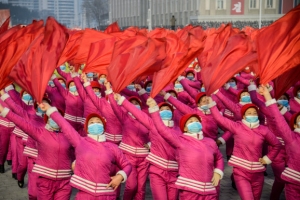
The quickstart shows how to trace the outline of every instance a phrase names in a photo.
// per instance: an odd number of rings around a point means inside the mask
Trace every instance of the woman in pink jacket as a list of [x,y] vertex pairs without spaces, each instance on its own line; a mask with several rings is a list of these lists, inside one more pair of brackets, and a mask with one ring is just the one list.
[[[218,139],[218,143],[220,142],[225,143],[226,139],[233,136],[235,141],[233,153],[228,163],[229,165],[233,166],[233,172],[235,183],[241,199],[248,199],[259,200],[261,196],[264,178],[265,164],[271,164],[272,160],[276,157],[281,147],[281,144],[271,131],[266,127],[259,124],[258,113],[257,107],[253,104],[247,104],[242,107],[241,114],[243,117],[242,121],[234,122],[222,116],[219,112],[214,101],[211,101],[209,105],[212,114],[217,122],[231,132],[228,132]],[[263,144],[265,141],[274,148],[266,155],[262,157],[262,152]]]
[[[202,126],[200,118],[197,114],[186,114],[180,121],[180,127],[181,131],[177,130],[170,131],[170,129],[165,126],[160,116],[159,109],[155,101],[150,97],[147,102],[151,116],[160,136],[162,137],[176,149],[178,155],[179,175],[175,184],[179,191],[179,195],[180,199],[192,199],[199,200],[218,199],[218,189],[219,181],[223,176],[224,163],[223,160],[222,155],[215,143],[215,141],[209,138],[203,137]],[[182,133],[181,135],[178,131]]]
[[[83,117],[83,104],[82,100],[79,95],[77,89],[73,80],[68,82],[67,83],[66,87],[67,89],[64,88],[58,80],[56,77],[53,81],[56,87],[65,100],[66,106],[65,114],[64,116],[67,121],[76,129],[74,130],[80,131],[83,127],[82,123]],[[51,77],[54,78],[54,77],[55,76]]]
[[294,98],[290,99],[290,108],[293,113],[297,113],[300,112],[300,86],[295,86],[293,92]]
[[278,132],[284,142],[287,156],[288,157],[285,169],[284,170],[281,175],[281,177],[285,182],[285,193],[286,199],[291,200],[296,200],[300,199],[300,154],[299,150],[300,134],[300,114],[299,112],[293,115],[289,125],[286,123],[283,117],[280,113],[276,103],[276,100],[272,98],[268,91],[264,86],[263,90],[264,96],[266,100],[267,111],[268,110],[272,116],[273,124],[274,128],[279,130]]
[[[123,126],[122,141],[118,147],[124,152],[125,156],[132,166],[132,170],[131,174],[128,179],[125,189],[124,196],[124,200],[130,200],[132,199],[141,200],[145,199],[146,181],[148,173],[148,164],[145,158],[149,155],[149,150],[144,145],[149,142],[149,130],[132,115],[131,113],[124,110],[118,105],[114,98],[113,92],[110,86],[110,83],[106,82],[105,84],[107,89],[106,92],[109,98],[110,103],[117,117]],[[128,100],[135,105],[136,109],[141,109],[141,102],[138,97],[132,97]]]
[[[51,101],[52,106],[56,107],[64,112],[65,112],[66,104],[65,106],[65,101],[63,97],[55,86],[53,81],[51,80],[50,79],[49,84],[46,89],[47,99],[48,97]],[[66,87],[66,83],[65,83],[64,79],[60,78],[58,78],[58,80],[64,88]]]
[[[80,137],[74,128],[59,114],[55,108],[43,103],[41,106],[42,110],[46,111],[47,116],[51,117],[61,128],[65,136],[75,149],[75,154],[76,158],[74,174],[71,179],[70,184],[79,190],[76,196],[77,200],[93,199],[102,200],[112,200],[116,199],[116,190],[122,181],[124,183],[131,172],[131,166],[117,145],[106,141],[105,132],[106,121],[99,115],[94,112],[87,117],[85,125],[85,130],[88,134],[87,137]],[[114,165],[117,165],[121,170],[115,174]]]
[[15,123],[19,128],[25,132],[37,142],[38,151],[39,155],[36,161],[32,171],[38,175],[37,186],[38,191],[37,194],[37,198],[42,200],[47,199],[69,199],[71,194],[71,186],[69,185],[70,177],[71,177],[72,147],[65,136],[59,131],[59,126],[50,118],[46,119],[47,123],[45,127],[37,126],[31,122],[25,120],[11,111],[7,108],[0,107],[0,111],[2,116],[7,118]]
[[[177,177],[178,171],[178,164],[176,161],[176,156],[175,149],[166,142],[158,133],[152,119],[147,114],[142,111],[138,109],[131,103],[122,96],[122,98],[119,94],[115,94],[115,97],[119,105],[121,105],[127,111],[130,113],[141,123],[149,130],[149,134],[150,142],[149,144],[151,152],[146,158],[150,164],[149,169],[150,183],[152,194],[154,199],[162,199],[177,200],[178,193],[175,187],[175,182]],[[160,110],[160,115],[165,125],[170,128],[170,132],[178,127],[174,127],[174,122],[172,121],[173,111],[172,106],[164,102],[159,104]]]

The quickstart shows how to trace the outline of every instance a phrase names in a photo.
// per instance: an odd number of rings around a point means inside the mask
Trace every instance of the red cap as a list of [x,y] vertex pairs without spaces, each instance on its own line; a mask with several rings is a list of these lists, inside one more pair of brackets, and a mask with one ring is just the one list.
[[[63,117],[65,113],[61,110],[62,109],[57,108],[58,111]],[[45,113],[44,118],[44,122],[47,123],[48,122],[48,118],[49,118]]]
[[96,117],[100,119],[102,121],[104,129],[105,131],[106,124],[106,120],[98,114],[97,113],[93,113],[89,115],[88,115],[85,122],[84,126],[84,130],[88,133],[87,129],[88,131],[88,123],[91,118]]
[[170,92],[175,93],[175,96],[178,97],[178,95],[176,91],[174,90],[168,90],[165,92],[170,93],[172,93]]
[[57,80],[61,80],[65,83],[67,82],[62,78],[60,77],[58,78],[57,79]]
[[195,71],[192,69],[188,69],[185,73],[187,77],[188,72],[189,73],[193,73],[194,77],[195,75]]
[[67,82],[67,88],[69,88],[70,83],[75,81],[73,80],[71,80]]
[[171,110],[173,114],[174,110],[173,108],[169,103],[165,102],[162,102],[158,104],[159,108],[163,107],[164,106],[168,106]]
[[297,97],[297,91],[300,90],[300,85],[296,86],[295,86],[293,90],[293,93],[294,97]]
[[248,104],[244,105],[241,109],[241,116],[244,116],[245,112],[250,108],[252,108],[256,109],[257,113],[258,113],[259,110],[258,109],[256,105],[254,104]]
[[291,130],[292,130],[296,129],[294,128],[294,124],[296,124],[297,117],[300,115],[300,112],[293,114],[290,120],[290,123],[289,123]]
[[142,103],[139,97],[133,96],[132,96],[128,98],[128,101],[134,100],[138,101],[139,104],[142,108]]
[[101,84],[100,86],[99,82],[95,81],[91,81],[90,84],[92,88],[97,88],[101,90]]
[[184,128],[186,123],[191,117],[196,117],[201,123],[201,118],[196,114],[187,114],[183,116],[180,120],[180,129],[183,133],[184,132]]
[[196,104],[198,104],[201,98],[207,95],[206,94],[205,92],[201,92],[199,93],[198,93],[195,99]]
[[247,92],[249,91],[246,90],[242,90],[238,92],[237,97],[238,101],[240,101],[241,95],[242,93]]

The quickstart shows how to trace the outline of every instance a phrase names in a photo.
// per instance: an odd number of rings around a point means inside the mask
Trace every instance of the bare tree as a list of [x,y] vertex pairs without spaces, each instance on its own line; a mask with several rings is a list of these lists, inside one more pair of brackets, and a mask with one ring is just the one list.
[[91,25],[91,21],[95,21],[96,22],[98,27],[105,25],[108,19],[109,8],[109,4],[108,1],[110,0],[84,0],[83,3],[83,7],[86,11],[87,23]]

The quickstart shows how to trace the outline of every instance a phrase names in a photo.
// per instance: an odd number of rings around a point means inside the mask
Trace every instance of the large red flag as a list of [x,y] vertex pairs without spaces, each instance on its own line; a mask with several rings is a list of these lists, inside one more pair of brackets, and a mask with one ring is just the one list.
[[84,67],[84,72],[96,72],[99,74],[106,74],[107,76],[107,68],[109,65],[111,61],[114,45],[117,39],[115,38],[107,38],[109,39],[104,39],[94,43],[92,43],[90,49],[87,62],[85,68]]
[[73,60],[77,53],[81,43],[82,36],[84,32],[85,31],[75,31],[77,32],[73,32],[69,33],[69,38],[63,51],[59,60],[57,64],[59,66],[65,63],[65,62]]
[[18,26],[15,26],[11,28],[4,32],[5,33],[0,34],[0,44],[7,39],[13,35],[19,30],[22,28],[21,25],[16,25]]
[[111,24],[105,29],[104,33],[108,34],[116,32],[121,32],[120,27],[119,27],[117,22],[115,22]]
[[76,55],[73,60],[75,64],[85,64],[88,58],[88,56],[91,44],[100,40],[106,39],[108,38],[112,38],[113,36],[106,34],[102,32],[90,29],[86,29],[83,34],[79,48]]
[[[209,95],[224,85],[233,75],[242,70],[251,63],[255,61],[257,56],[252,47],[250,39],[243,32],[239,32],[241,33],[229,37],[222,51],[211,55],[211,58],[201,70],[201,76],[204,84],[206,88],[206,93]],[[219,47],[221,45],[216,44],[215,47]],[[217,41],[222,43],[225,41]],[[213,50],[213,52],[217,52],[217,50]]]
[[256,41],[257,41],[258,62],[260,71],[259,75],[261,83],[265,84],[272,80],[281,75],[290,69],[300,64],[300,22],[299,18],[300,14],[300,5],[299,5],[281,18],[279,19],[268,27],[265,28],[258,33]]
[[47,86],[49,80],[57,66],[57,63],[64,48],[67,41],[67,31],[65,27],[60,24],[53,18],[49,17],[46,23],[44,34],[39,36],[32,44],[13,69],[10,76],[13,80],[29,93],[39,102],[41,102]]
[[8,30],[9,25],[10,21],[10,17],[8,17],[5,22],[1,25],[0,30],[0,35],[6,31]]

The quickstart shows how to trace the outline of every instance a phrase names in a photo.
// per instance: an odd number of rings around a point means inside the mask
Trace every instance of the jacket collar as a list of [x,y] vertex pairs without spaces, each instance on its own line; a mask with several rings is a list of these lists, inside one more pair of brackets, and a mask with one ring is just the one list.
[[252,123],[247,122],[246,120],[242,119],[243,124],[244,124],[250,128],[251,129],[258,128],[260,124],[259,125],[259,121]]
[[45,129],[51,132],[59,132],[59,130],[55,131],[49,124],[46,124],[45,127]]
[[253,103],[251,102],[239,102],[239,104],[243,106],[249,104]]
[[298,103],[300,104],[300,99],[299,99],[296,97],[294,97],[294,100]]
[[97,135],[95,135],[87,134],[88,137],[98,142],[105,142],[106,140],[105,134]]
[[300,134],[300,128],[296,128],[295,130],[294,128],[294,132],[298,132],[296,133]]
[[174,121],[172,120],[162,120],[165,126],[170,127],[170,128],[174,127]]
[[77,96],[79,95],[77,91],[75,92],[68,91],[72,94],[72,95]]
[[198,140],[202,140],[204,138],[203,133],[201,130],[199,133],[186,133],[186,132],[182,134],[190,137],[192,137]]
[[200,107],[197,108],[204,114],[207,115],[207,114],[211,114],[211,113],[210,109],[206,110],[204,110]]

